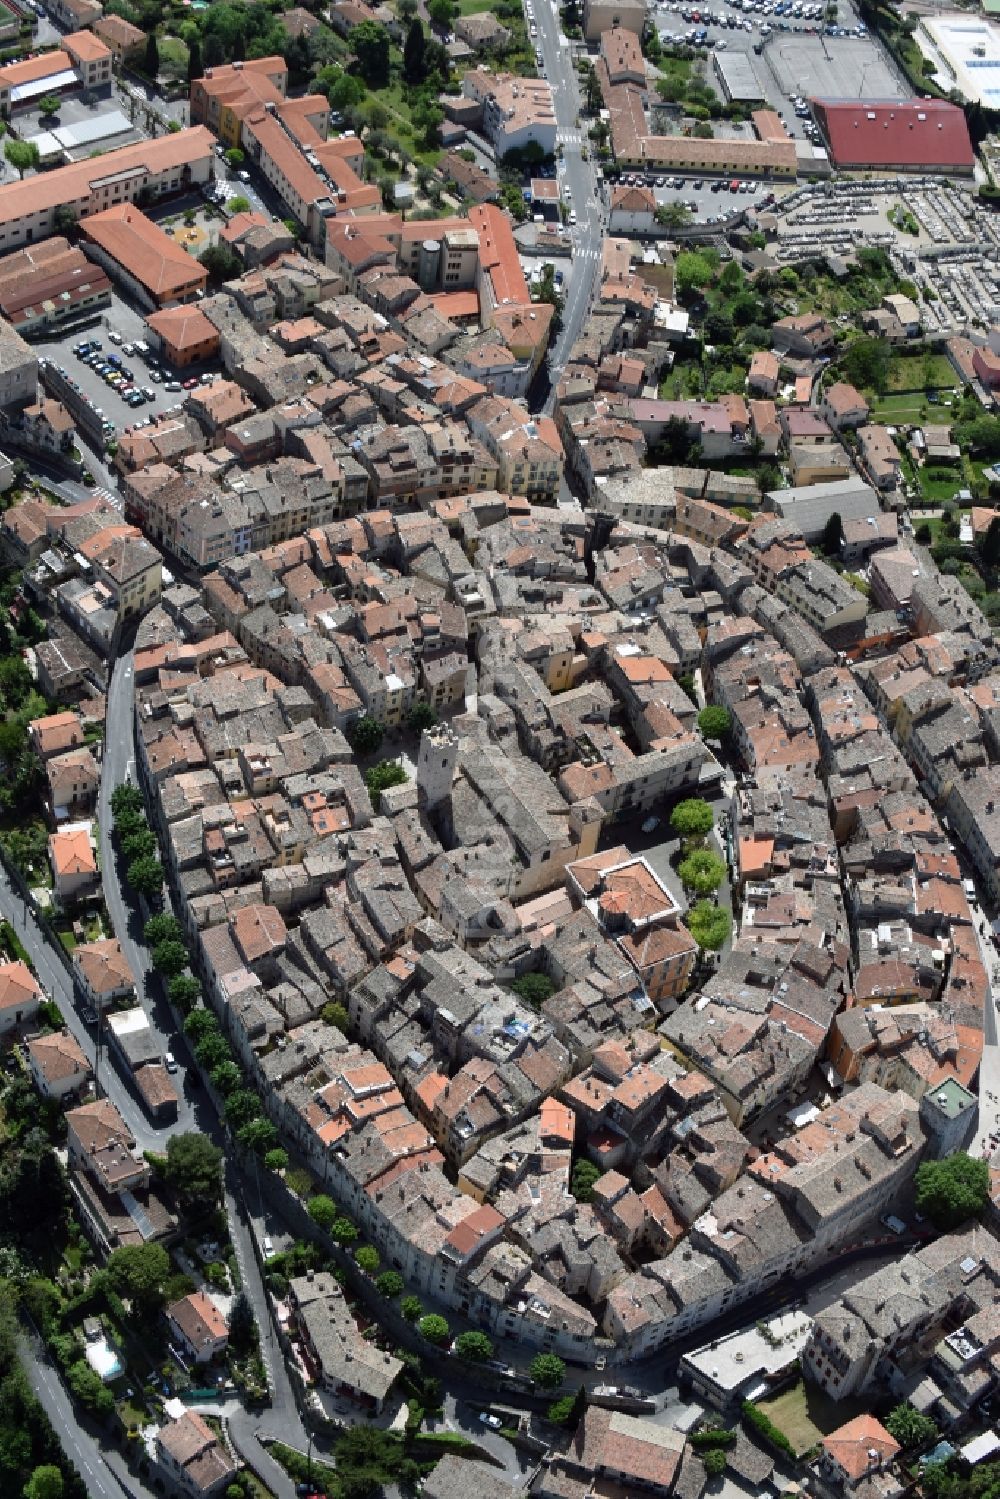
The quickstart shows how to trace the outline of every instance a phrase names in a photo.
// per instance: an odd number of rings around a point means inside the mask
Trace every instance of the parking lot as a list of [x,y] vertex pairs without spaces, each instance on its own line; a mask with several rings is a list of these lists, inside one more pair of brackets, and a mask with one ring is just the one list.
[[899,94],[901,85],[895,70],[879,43],[871,38],[813,36],[789,33],[771,41],[757,62],[760,79],[766,87],[768,71],[774,80],[776,99],[788,100],[797,94],[809,97],[848,99],[865,98],[890,98]]
[[[82,393],[114,425],[116,436],[142,419],[180,406],[185,398],[182,381],[193,377],[190,370],[175,372],[161,363],[163,378],[159,383],[152,380],[150,368],[139,355],[125,355],[123,347],[138,340],[151,341],[142,315],[113,293],[112,306],[105,311],[100,324],[58,339],[42,340],[36,345],[38,355],[65,371]],[[152,391],[152,399],[134,408],[128,406],[122,396],[94,370],[74,355],[73,350],[78,344],[96,338],[102,342],[102,355],[117,357],[134,376],[134,384]],[[197,373],[219,368],[217,360],[213,365],[198,366]],[[122,336],[118,345],[111,337],[112,333]],[[177,385],[180,389],[168,389],[168,385]]]

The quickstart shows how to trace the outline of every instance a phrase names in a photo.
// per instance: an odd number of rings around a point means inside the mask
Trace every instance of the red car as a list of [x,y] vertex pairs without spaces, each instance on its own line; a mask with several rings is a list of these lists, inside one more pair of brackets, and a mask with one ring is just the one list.
[[200,383],[197,377],[192,377],[182,383],[185,390],[190,390],[196,388]]

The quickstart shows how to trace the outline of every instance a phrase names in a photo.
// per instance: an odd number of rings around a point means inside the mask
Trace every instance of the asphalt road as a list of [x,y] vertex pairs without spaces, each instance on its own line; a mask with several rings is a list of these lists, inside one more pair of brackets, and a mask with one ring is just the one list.
[[[146,998],[144,978],[150,969],[149,957],[124,896],[109,836],[111,824],[110,795],[134,766],[134,684],[131,651],[115,662],[109,686],[105,746],[98,806],[104,896],[117,934],[134,971],[142,1003],[163,1050],[172,1049],[180,1066],[175,1078],[181,1096],[176,1123],[158,1126],[150,1121],[102,1046],[97,1068],[95,1038],[78,1015],[72,979],[34,916],[33,908],[20,897],[0,864],[0,909],[27,951],[42,986],[60,1008],[66,1024],[97,1071],[102,1090],[112,1099],[135,1138],[139,1149],[163,1153],[170,1135],[199,1129],[226,1151],[226,1201],[230,1233],[244,1286],[260,1330],[272,1397],[271,1408],[256,1416],[246,1412],[232,1419],[239,1433],[240,1449],[253,1464],[272,1469],[274,1465],[256,1436],[258,1428],[304,1449],[307,1438],[280,1350],[271,1339],[269,1309],[257,1263],[249,1215],[243,1202],[243,1178],[233,1159],[231,1145],[205,1094],[193,1088],[185,1075],[186,1043],[176,1034],[167,1008]],[[53,1403],[59,1391],[64,1403],[55,1423],[73,1460],[86,1471],[73,1446],[84,1438],[71,1404],[54,1371],[36,1360],[32,1368]],[[113,1475],[98,1466],[101,1482],[88,1480],[88,1492],[101,1498],[122,1499]],[[86,1455],[92,1469],[104,1455],[97,1442],[87,1437]]]
[[563,313],[563,327],[548,355],[551,386],[544,408],[550,412],[554,399],[553,389],[587,317],[601,263],[605,209],[598,194],[594,163],[582,159],[588,123],[580,118],[581,100],[572,48],[562,32],[556,0],[534,0],[533,11],[538,33],[533,42],[544,58],[544,73],[551,86],[563,158],[558,164],[558,180],[566,205],[577,213],[578,223],[570,232],[573,241],[572,268]]
[[[75,1465],[84,1481],[89,1499],[154,1499],[152,1491],[129,1473],[123,1482],[108,1463],[108,1456],[95,1439],[80,1423],[71,1400],[53,1366],[47,1363],[34,1339],[25,1337],[20,1341],[19,1354],[28,1381],[56,1431],[66,1455]],[[116,1466],[121,1460],[115,1454],[112,1458]]]

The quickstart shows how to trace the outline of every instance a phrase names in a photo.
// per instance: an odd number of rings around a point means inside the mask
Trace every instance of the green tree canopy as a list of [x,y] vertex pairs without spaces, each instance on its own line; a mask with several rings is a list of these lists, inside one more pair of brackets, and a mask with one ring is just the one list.
[[678,254],[675,261],[674,280],[676,290],[680,294],[686,294],[709,285],[715,276],[715,265],[712,258],[702,252],[685,250]]
[[708,849],[696,849],[687,856],[678,867],[678,873],[685,887],[699,895],[706,896],[711,894],[723,883],[726,873],[726,867],[724,861]]
[[37,169],[40,161],[40,154],[37,145],[31,142],[8,138],[4,143],[4,154],[6,159],[18,172],[22,180],[26,171],[30,169]]
[[337,1216],[337,1207],[331,1198],[324,1194],[318,1194],[309,1201],[308,1208],[309,1215],[321,1230],[328,1233],[332,1228]]
[[[366,756],[376,753],[381,744],[384,732],[382,725],[374,718],[367,714],[354,721],[347,730],[347,735],[352,747],[359,756]],[[362,28],[358,27],[355,32]],[[365,25],[372,23],[361,23]]]
[[337,1001],[330,1001],[322,1008],[321,1015],[324,1022],[346,1033],[349,1023],[349,1014],[345,1006]]
[[222,243],[206,247],[199,258],[199,262],[208,273],[210,283],[214,286],[219,286],[228,281],[236,278],[243,272],[243,265],[237,253]]
[[63,1499],[65,1488],[63,1476],[59,1468],[52,1464],[44,1464],[35,1468],[24,1490],[24,1499]]
[[400,762],[386,759],[367,769],[364,776],[365,782],[374,810],[379,810],[382,791],[407,782],[408,778],[405,770]]
[[690,908],[685,919],[685,923],[693,938],[703,950],[717,950],[723,946],[729,934],[731,921],[728,911],[708,900],[700,900]]
[[225,1107],[226,1122],[237,1131],[252,1120],[257,1118],[263,1113],[263,1106],[259,1094],[248,1088],[239,1088],[228,1096]]
[[354,1255],[355,1261],[366,1274],[373,1275],[379,1270],[380,1258],[377,1250],[372,1245],[363,1245],[355,1250]]
[[731,726],[731,716],[726,708],[719,706],[710,705],[700,710],[697,721],[699,728],[704,737],[710,739],[722,739],[729,733]]
[[564,1383],[566,1368],[562,1359],[551,1353],[540,1353],[532,1360],[529,1371],[532,1379],[537,1385],[544,1389],[553,1390],[557,1389]]
[[438,721],[438,716],[434,709],[427,702],[416,702],[407,714],[407,725],[413,732],[421,732],[425,729],[433,727]]
[[376,1288],[380,1295],[388,1300],[399,1296],[404,1288],[404,1282],[402,1276],[397,1271],[389,1270],[380,1274],[375,1281]]
[[229,1315],[229,1343],[237,1357],[244,1357],[257,1346],[259,1338],[256,1322],[252,1306],[245,1292],[241,1289],[234,1298]]
[[158,895],[162,889],[164,876],[163,867],[159,860],[152,856],[145,856],[131,862],[126,868],[126,881],[137,893],[151,899]]
[[138,1245],[125,1245],[114,1250],[109,1258],[107,1268],[112,1285],[120,1295],[129,1299],[141,1314],[147,1314],[159,1309],[162,1304],[164,1284],[170,1273],[170,1258],[162,1245],[151,1242]]
[[476,1362],[482,1363],[492,1359],[494,1352],[494,1346],[490,1338],[480,1331],[467,1331],[460,1334],[455,1341],[455,1350],[461,1357]]
[[980,1214],[989,1200],[990,1169],[986,1161],[959,1152],[940,1160],[925,1162],[918,1167],[915,1178],[915,1200],[918,1211],[927,1216],[939,1229],[949,1230]]
[[154,968],[160,973],[168,977],[174,977],[181,973],[188,964],[189,955],[183,942],[176,940],[166,940],[158,943],[152,948],[151,957]]
[[418,1323],[418,1332],[428,1341],[438,1346],[445,1346],[450,1340],[450,1332],[448,1324],[444,1317],[434,1313],[423,1316]]
[[144,56],[143,70],[147,77],[155,81],[159,72],[159,53],[155,30],[150,30],[147,38]]
[[423,1316],[423,1308],[419,1298],[414,1295],[408,1295],[401,1300],[400,1307],[401,1314],[407,1321],[415,1322]]
[[523,975],[513,981],[510,986],[514,993],[532,1008],[537,1009],[555,992],[555,985],[548,975],[532,972]]
[[829,517],[824,528],[820,544],[821,549],[824,554],[830,556],[838,554],[844,538],[844,533],[841,515],[838,511],[833,511]]
[[53,95],[47,95],[38,101],[37,108],[39,113],[43,118],[48,119],[60,112],[61,102],[60,97]]
[[669,821],[671,829],[676,836],[681,838],[700,837],[707,835],[714,825],[714,816],[711,806],[704,800],[697,798],[689,798],[678,803],[671,812]]
[[596,1164],[587,1159],[578,1159],[572,1170],[570,1190],[577,1202],[588,1203],[592,1201],[594,1185],[604,1173]]
[[887,389],[891,357],[890,347],[886,339],[863,336],[854,339],[845,346],[841,359],[843,370],[848,380],[859,387],[873,390],[880,395],[884,395]]
[[927,1446],[938,1438],[938,1430],[933,1420],[919,1412],[909,1402],[903,1402],[895,1407],[886,1418],[884,1423],[891,1436],[905,1449]]
[[194,1006],[200,996],[201,991],[199,983],[193,976],[181,973],[173,976],[169,979],[167,990],[171,1003],[185,1014]]
[[403,76],[406,83],[411,86],[417,86],[423,82],[425,75],[425,37],[422,22],[415,16],[409,23],[403,51]]
[[356,58],[359,73],[369,88],[384,88],[389,82],[390,44],[389,34],[384,26],[375,21],[365,20],[351,29],[351,46]]
[[170,1136],[167,1145],[165,1177],[181,1202],[189,1206],[210,1205],[219,1200],[221,1193],[221,1173],[222,1151],[205,1135],[195,1130]]
[[727,1461],[725,1450],[720,1447],[714,1447],[706,1450],[700,1454],[706,1473],[710,1478],[719,1477],[725,1472]]
[[183,1029],[185,1034],[195,1044],[207,1034],[219,1031],[219,1022],[214,1012],[206,1008],[202,1007],[193,1009],[185,1018]]

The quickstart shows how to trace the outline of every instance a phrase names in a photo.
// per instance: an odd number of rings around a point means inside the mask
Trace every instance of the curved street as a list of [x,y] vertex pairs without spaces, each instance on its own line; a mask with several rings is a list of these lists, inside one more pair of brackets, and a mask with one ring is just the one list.
[[[304,1449],[308,1439],[282,1357],[270,1342],[271,1323],[268,1302],[260,1275],[249,1217],[242,1203],[241,1173],[228,1151],[224,1131],[204,1091],[193,1087],[184,1067],[187,1046],[175,1030],[167,1006],[147,999],[145,978],[150,970],[149,955],[122,887],[111,841],[110,796],[134,766],[134,692],[132,652],[116,660],[109,683],[104,753],[98,803],[100,854],[104,896],[115,930],[136,977],[138,993],[163,1050],[172,1049],[180,1066],[175,1078],[180,1096],[177,1121],[160,1126],[151,1122],[102,1045],[98,1059],[96,1041],[77,1011],[73,980],[64,961],[34,913],[33,905],[23,898],[0,863],[0,909],[28,954],[42,987],[58,1005],[67,1026],[94,1067],[103,1092],[112,1100],[133,1134],[140,1150],[164,1153],[170,1135],[198,1130],[226,1151],[225,1199],[230,1233],[243,1284],[255,1314],[272,1397],[272,1407],[259,1415],[235,1417],[241,1448],[251,1465],[273,1470],[275,1465],[256,1435],[258,1428]],[[64,1402],[55,1423],[59,1433],[84,1437],[68,1397],[54,1369],[31,1358],[25,1365],[51,1405],[60,1391]],[[88,1481],[88,1493],[121,1499],[121,1485],[109,1469],[104,1489]],[[87,1436],[85,1450],[92,1468],[96,1454],[106,1455],[97,1442]],[[283,1499],[295,1490],[289,1480],[285,1489],[268,1480]]]

